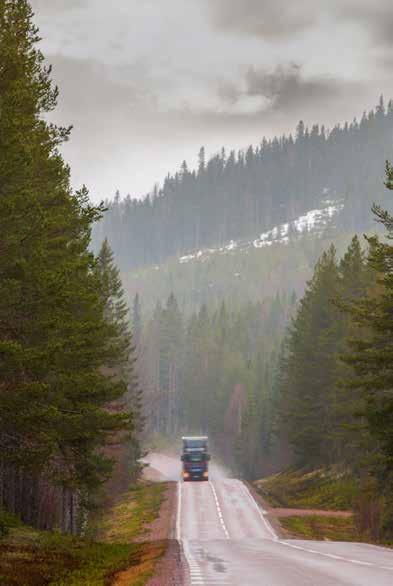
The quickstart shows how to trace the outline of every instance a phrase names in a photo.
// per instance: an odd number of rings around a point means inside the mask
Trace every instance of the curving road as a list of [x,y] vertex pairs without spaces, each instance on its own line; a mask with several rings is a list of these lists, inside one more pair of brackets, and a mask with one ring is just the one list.
[[332,542],[321,542],[279,539],[245,485],[240,480],[220,478],[207,482],[178,483],[177,539],[181,542],[189,577],[188,585],[275,586],[393,586],[393,551],[365,544]]

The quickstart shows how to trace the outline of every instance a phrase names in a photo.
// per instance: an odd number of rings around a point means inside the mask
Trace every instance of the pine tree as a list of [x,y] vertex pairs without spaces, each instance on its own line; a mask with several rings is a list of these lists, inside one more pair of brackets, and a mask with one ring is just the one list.
[[[38,31],[32,23],[32,12],[27,0],[10,1],[0,2],[0,307],[0,453],[2,475],[0,482],[1,506],[8,507],[33,524],[60,524],[66,530],[76,531],[77,506],[110,474],[111,463],[102,453],[103,446],[121,430],[131,426],[128,413],[109,413],[105,406],[123,395],[126,389],[124,383],[103,374],[103,367],[119,365],[122,360],[112,342],[115,328],[105,320],[101,283],[95,270],[95,260],[89,249],[92,223],[101,217],[103,208],[89,204],[86,189],[74,194],[69,186],[69,170],[59,154],[59,147],[69,136],[70,129],[57,127],[47,122],[46,114],[55,108],[58,92],[51,84],[50,72],[38,47]],[[46,497],[51,487],[63,486],[63,516],[59,519],[55,503]]]

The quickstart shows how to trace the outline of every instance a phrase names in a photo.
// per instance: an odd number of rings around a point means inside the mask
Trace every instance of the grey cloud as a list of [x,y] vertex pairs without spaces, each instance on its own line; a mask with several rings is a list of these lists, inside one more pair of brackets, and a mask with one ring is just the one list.
[[391,0],[304,0],[300,2],[288,2],[288,0],[244,0],[240,2],[236,0],[206,0],[214,25],[219,29],[240,34],[254,36],[270,41],[288,39],[295,37],[318,26],[318,21],[326,20],[333,31],[338,24],[349,23],[360,25],[364,32],[372,37],[373,43],[389,45],[393,44],[393,4]]
[[318,11],[315,0],[304,0],[300,3],[286,0],[242,0],[207,0],[214,24],[221,29],[270,39],[295,36],[313,25],[317,17]]
[[326,77],[305,77],[300,65],[293,63],[286,66],[280,66],[271,72],[255,67],[250,67],[238,84],[220,83],[218,90],[219,96],[231,104],[241,101],[246,96],[259,97],[264,98],[258,112],[255,112],[255,117],[261,120],[273,116],[283,116],[293,120],[296,116],[301,117],[320,116],[324,109],[330,110],[335,109],[343,102],[350,103],[351,99],[365,94],[368,86],[361,82],[347,81]]
[[127,66],[111,67],[90,59],[80,59],[58,55],[48,59],[53,66],[53,76],[61,91],[61,101],[71,111],[88,116],[93,113],[123,109],[124,113],[139,103],[145,107],[155,99],[148,76],[146,64],[141,60]]
[[345,2],[336,4],[335,10],[337,18],[344,19],[348,22],[358,22],[372,38],[373,43],[377,45],[393,45],[393,4],[391,0],[377,0],[375,3],[368,0],[346,0]]
[[[386,43],[389,35],[384,29],[392,10],[386,0],[377,0],[371,10],[372,0],[303,0],[297,3],[286,0],[146,0],[117,0],[113,4],[100,0],[31,0],[43,38],[42,49],[54,66],[53,74],[61,92],[59,108],[54,114],[58,123],[75,125],[71,141],[64,147],[67,161],[71,164],[75,186],[87,181],[97,195],[110,192],[116,188],[142,193],[185,158],[191,161],[200,144],[205,144],[208,152],[213,152],[224,144],[235,149],[259,140],[264,134],[271,136],[292,130],[301,117],[308,123],[322,122],[330,126],[339,120],[350,119],[372,105],[382,91],[388,99],[393,90],[386,49],[370,51],[370,38]],[[276,67],[292,60],[305,66],[292,65]]]
[[87,0],[32,0],[31,3],[35,11],[44,11],[49,14],[62,12],[82,7],[86,5]]

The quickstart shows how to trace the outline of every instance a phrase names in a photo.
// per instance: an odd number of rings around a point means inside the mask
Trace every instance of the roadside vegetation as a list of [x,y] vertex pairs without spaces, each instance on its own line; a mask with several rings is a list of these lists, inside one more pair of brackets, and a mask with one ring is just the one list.
[[291,537],[314,540],[349,541],[362,541],[352,517],[347,518],[337,517],[330,517],[313,515],[311,516],[293,516],[281,518],[280,523],[284,529],[288,532]]
[[133,488],[124,495],[95,525],[95,533],[98,539],[107,543],[126,543],[137,539],[142,540],[147,530],[147,526],[157,518],[162,504],[167,486],[165,483],[144,483]]
[[332,468],[309,471],[293,470],[280,473],[255,482],[254,485],[261,496],[273,507],[297,508],[329,510],[353,510],[359,489],[358,483],[352,474]]
[[166,543],[162,541],[149,542],[143,540],[148,538],[146,526],[157,518],[164,498],[166,484],[145,484],[132,489],[100,519],[95,521],[89,528],[89,537],[84,538],[63,534],[59,532],[39,531],[21,524],[16,518],[8,519],[9,529],[0,541],[0,584],[8,586],[102,586],[115,583],[116,574],[124,569],[133,578],[132,585],[142,586],[154,572],[155,564],[166,552]]

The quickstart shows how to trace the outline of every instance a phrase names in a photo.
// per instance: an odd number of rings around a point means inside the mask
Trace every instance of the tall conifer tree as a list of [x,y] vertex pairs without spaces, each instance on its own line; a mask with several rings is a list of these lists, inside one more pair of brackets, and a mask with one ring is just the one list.
[[[347,388],[361,393],[364,404],[362,412],[370,434],[374,441],[374,461],[373,470],[379,480],[381,490],[387,501],[385,529],[389,535],[393,535],[393,362],[393,329],[392,325],[393,305],[393,247],[390,241],[393,239],[393,218],[390,213],[375,204],[372,208],[376,218],[385,227],[387,239],[383,240],[376,236],[368,238],[370,248],[368,260],[369,266],[376,272],[377,284],[367,294],[351,307],[351,316],[358,329],[349,341],[351,350],[344,358],[346,363],[352,367],[354,375],[347,383]],[[393,191],[393,167],[387,163],[386,172],[386,187]]]
[[[131,424],[127,413],[108,413],[106,405],[124,394],[126,388],[122,382],[103,375],[102,366],[119,364],[123,358],[116,355],[113,343],[113,326],[104,318],[105,303],[93,256],[89,251],[91,224],[101,217],[103,209],[89,204],[86,189],[74,194],[69,185],[69,171],[59,152],[59,147],[69,136],[70,129],[57,127],[47,121],[47,113],[55,109],[58,92],[51,82],[50,69],[44,65],[44,58],[38,48],[38,32],[32,21],[32,11],[27,0],[0,0],[0,415],[1,505],[13,509],[31,523],[58,523],[57,513],[41,509],[53,506],[40,492],[49,481],[65,488],[67,518],[60,520],[64,529],[74,531],[76,527],[73,506],[75,494],[87,493],[98,486],[110,471],[110,463],[100,450],[114,434]],[[36,486],[26,501],[23,486]]]

